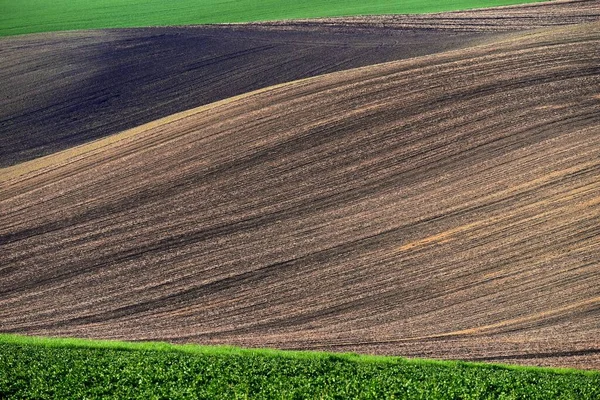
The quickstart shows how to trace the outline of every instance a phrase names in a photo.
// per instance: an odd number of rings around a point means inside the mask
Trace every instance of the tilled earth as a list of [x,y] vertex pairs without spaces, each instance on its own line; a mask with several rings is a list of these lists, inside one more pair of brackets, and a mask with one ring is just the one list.
[[13,165],[125,130],[168,115],[269,86],[326,73],[435,53],[482,43],[498,37],[502,32],[600,20],[600,0],[569,0],[500,8],[413,16],[409,15],[345,18],[220,26],[99,30],[42,34],[0,39],[0,79],[2,83],[0,101],[0,167]]
[[0,332],[140,340],[145,339],[299,349],[319,349],[600,369],[600,22],[514,34],[485,45],[345,71],[272,87],[191,110],[89,144],[0,170]]
[[325,73],[429,54],[479,43],[492,35],[483,33],[452,33],[423,30],[416,31],[378,28],[369,32],[353,32],[331,27],[317,31],[291,30],[282,32],[274,29],[258,30],[254,27],[208,27],[123,29],[30,35],[0,39],[0,78],[2,84],[0,104],[0,167],[12,165],[110,135],[168,115],[269,86]]
[[538,3],[530,3],[522,5],[439,13],[407,15],[395,15],[344,17],[262,23],[255,25],[259,26],[278,27],[283,30],[300,28],[317,30],[326,28],[330,26],[342,26],[350,31],[363,30],[369,31],[374,28],[416,29],[446,30],[448,32],[488,32],[515,31],[538,28],[593,22],[600,19],[600,0],[555,0]]

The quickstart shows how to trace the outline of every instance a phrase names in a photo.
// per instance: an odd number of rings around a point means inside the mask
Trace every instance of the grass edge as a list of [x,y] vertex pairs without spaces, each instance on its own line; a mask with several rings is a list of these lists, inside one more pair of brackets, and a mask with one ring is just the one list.
[[408,358],[397,356],[372,355],[364,354],[307,350],[288,350],[265,348],[245,348],[229,345],[172,344],[167,342],[151,341],[125,341],[63,337],[53,337],[31,336],[7,333],[0,333],[0,344],[57,348],[90,349],[104,349],[130,351],[176,352],[196,355],[249,356],[259,356],[271,358],[280,357],[299,360],[308,359],[335,358],[349,362],[364,363],[407,363],[411,364],[444,366],[452,368],[460,367],[497,369],[556,374],[573,374],[600,377],[600,371],[568,368],[544,367],[456,360],[443,360],[416,358]]

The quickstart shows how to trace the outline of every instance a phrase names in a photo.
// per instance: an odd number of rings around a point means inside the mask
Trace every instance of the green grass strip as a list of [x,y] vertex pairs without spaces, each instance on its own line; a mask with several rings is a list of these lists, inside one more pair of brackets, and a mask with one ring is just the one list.
[[105,28],[201,24],[256,21],[337,16],[404,13],[426,13],[507,5],[540,1],[538,0],[345,0],[157,0],[0,0],[0,36],[53,31]]
[[371,399],[600,399],[600,372],[500,365],[452,361],[412,360],[395,357],[256,349],[244,349],[227,346],[174,345],[154,342],[126,342],[28,337],[13,335],[0,335],[0,399],[63,399],[128,398],[151,399]]

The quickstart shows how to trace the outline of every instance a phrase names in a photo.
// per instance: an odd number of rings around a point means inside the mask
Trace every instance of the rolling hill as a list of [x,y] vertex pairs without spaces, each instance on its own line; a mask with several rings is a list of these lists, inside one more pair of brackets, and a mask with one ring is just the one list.
[[116,133],[182,111],[273,85],[326,73],[419,56],[480,44],[498,37],[506,31],[529,29],[588,22],[600,19],[600,0],[572,0],[540,3],[530,5],[424,15],[405,15],[226,25],[219,26],[82,31],[19,36],[0,40],[0,75],[3,85],[0,103],[0,168],[12,165]]
[[158,28],[75,32],[21,36],[0,40],[0,52],[7,55],[0,59],[0,78],[3,82],[3,95],[0,102],[0,167],[16,164],[122,131],[182,111],[269,86],[325,73],[434,53],[480,42],[493,35],[484,33],[467,34],[425,30],[413,31],[388,28],[375,28],[370,31],[345,31],[342,24],[317,31],[297,29],[284,32],[252,26],[230,27]]
[[479,46],[328,74],[260,89],[161,119],[113,136],[0,170],[0,331],[44,335],[229,344],[296,349],[314,349],[592,368],[600,368],[600,265],[600,181],[600,26],[599,22],[511,34]]

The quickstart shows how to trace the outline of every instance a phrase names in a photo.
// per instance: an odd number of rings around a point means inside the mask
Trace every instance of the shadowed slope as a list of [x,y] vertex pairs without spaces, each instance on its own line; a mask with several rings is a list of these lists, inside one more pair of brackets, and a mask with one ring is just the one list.
[[174,113],[268,86],[320,74],[455,49],[482,42],[505,30],[524,29],[600,19],[600,0],[576,0],[578,1],[544,3],[528,7],[521,6],[479,10],[468,12],[413,16],[408,15],[226,26],[182,28],[161,28],[76,32],[27,36],[0,40],[0,79],[2,83],[0,102],[0,167],[15,164],[125,130]]
[[487,36],[480,34],[450,34],[433,31],[400,31],[384,28],[374,29],[370,32],[349,32],[336,27],[326,27],[319,31],[298,31],[278,32],[258,30],[253,27],[197,27],[193,28],[159,28],[78,32],[35,35],[0,40],[0,77],[3,86],[0,101],[0,166],[8,166],[125,130],[174,113],[268,86],[324,73],[433,53],[466,46]]
[[343,72],[283,85],[202,107],[90,144],[0,171],[0,331],[36,334],[129,339],[164,339],[176,342],[222,343],[290,348],[310,348],[599,368],[600,258],[600,106],[600,24],[525,34],[520,38],[474,48]]

